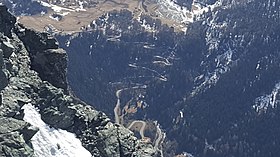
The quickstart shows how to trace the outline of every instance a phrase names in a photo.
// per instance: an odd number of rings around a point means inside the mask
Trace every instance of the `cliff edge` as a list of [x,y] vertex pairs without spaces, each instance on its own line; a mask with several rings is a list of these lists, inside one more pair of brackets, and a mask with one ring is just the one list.
[[33,137],[37,134],[39,129],[24,121],[25,114],[23,106],[27,104],[34,106],[41,115],[41,119],[53,129],[62,129],[75,134],[77,138],[81,141],[83,147],[89,151],[94,156],[108,157],[127,156],[158,156],[158,152],[153,147],[151,143],[146,143],[137,139],[132,132],[122,126],[112,123],[108,117],[103,113],[95,110],[95,109],[69,94],[66,77],[67,59],[67,55],[65,51],[59,48],[57,41],[51,36],[45,33],[41,33],[25,28],[17,22],[16,18],[10,14],[5,6],[1,5],[0,8],[0,69],[0,121],[2,126],[0,128],[0,156],[37,156],[32,145],[34,141]]

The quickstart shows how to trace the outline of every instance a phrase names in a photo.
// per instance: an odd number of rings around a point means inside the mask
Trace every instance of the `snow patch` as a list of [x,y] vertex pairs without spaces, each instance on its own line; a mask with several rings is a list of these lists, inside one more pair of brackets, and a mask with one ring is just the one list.
[[157,0],[158,5],[159,3],[159,8],[155,11],[159,16],[163,16],[166,18],[172,19],[177,22],[183,24],[185,24],[185,26],[181,26],[181,30],[185,32],[186,30],[186,25],[190,23],[192,23],[197,19],[203,14],[207,12],[212,11],[216,8],[221,6],[222,5],[221,1],[217,1],[217,2],[211,5],[207,5],[203,6],[198,2],[195,1],[193,2],[191,10],[188,10],[188,8],[179,5],[173,0]]
[[56,21],[60,21],[60,18],[58,16],[54,17],[53,15],[49,15],[49,19],[50,18]]
[[55,5],[51,4],[41,1],[39,1],[42,6],[49,7],[50,8],[56,12],[61,12],[62,10],[69,11],[75,11],[75,10],[63,7],[62,7]]
[[63,12],[58,15],[64,16],[68,15],[70,12]]
[[[191,96],[193,96],[200,92],[201,92],[207,89],[216,84],[219,80],[221,75],[227,73],[231,68],[233,62],[232,58],[234,51],[235,50],[232,50],[229,44],[226,44],[227,49],[223,54],[217,55],[217,56],[214,61],[216,64],[215,68],[214,70],[210,72],[210,71],[205,74],[198,75],[195,79],[195,83],[199,84],[198,86],[194,88],[191,94]],[[203,62],[200,64],[204,64]],[[202,81],[204,82],[201,82]]]
[[39,128],[39,131],[32,137],[31,142],[33,146],[35,156],[40,157],[90,157],[92,156],[90,152],[83,147],[79,139],[76,138],[74,134],[61,129],[57,129],[51,128],[46,124],[42,121],[41,116],[39,113],[32,104],[26,104],[21,108],[24,109],[24,119],[27,123],[28,122],[34,126]]
[[[179,22],[180,23],[193,22],[193,17],[191,15],[190,11],[185,7],[181,6],[177,4],[174,1],[170,0],[159,0],[156,2],[160,4],[160,6],[158,10],[158,14],[165,16]],[[189,13],[189,17],[188,15]]]
[[184,115],[182,111],[180,109],[180,116],[182,119]]
[[257,113],[262,113],[262,112],[266,113],[267,109],[270,108],[275,108],[280,102],[280,82],[278,83],[277,83],[273,89],[270,94],[264,95],[259,97],[255,99],[255,103],[254,103],[253,107]]
[[84,2],[82,1],[77,2],[79,3],[79,8],[75,8],[77,9],[75,10],[79,12],[80,11],[86,11],[86,9],[84,9]]

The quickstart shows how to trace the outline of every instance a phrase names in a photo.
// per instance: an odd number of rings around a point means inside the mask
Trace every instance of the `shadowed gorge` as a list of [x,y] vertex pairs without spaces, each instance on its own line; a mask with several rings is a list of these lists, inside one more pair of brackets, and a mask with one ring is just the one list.
[[[280,3],[276,0],[180,0],[176,1],[162,0],[129,1],[125,0],[101,1],[86,0],[82,2],[75,0],[71,1],[44,1],[38,2],[24,1],[25,5],[41,5],[43,13],[26,15],[26,8],[18,18],[20,24],[6,11],[0,12],[1,27],[0,75],[1,81],[0,86],[2,98],[3,117],[13,118],[12,123],[27,129],[30,125],[20,119],[23,105],[30,103],[38,108],[43,120],[52,127],[64,129],[75,134],[86,149],[96,156],[149,156],[226,157],[277,157],[279,153],[280,137],[279,133],[280,73]],[[27,144],[37,129],[28,130],[24,134],[23,148],[32,154],[32,148]],[[34,32],[31,28],[46,32],[42,33]],[[20,134],[16,127],[16,135]],[[18,10],[16,6],[11,11]]]
[[[189,25],[186,33],[180,33],[146,16],[142,16],[139,22],[133,19],[129,11],[112,12],[101,17],[94,22],[93,31],[79,33],[73,36],[58,36],[58,40],[62,43],[66,43],[64,47],[69,54],[71,65],[70,63],[68,78],[74,92],[79,97],[114,117],[113,109],[117,103],[115,91],[124,89],[121,94],[122,107],[127,110],[126,103],[133,104],[140,100],[147,108],[138,108],[130,114],[125,116],[124,121],[136,119],[149,120],[157,120],[167,134],[167,141],[172,139],[178,142],[177,153],[186,151],[196,156],[261,156],[266,155],[273,156],[277,155],[277,126],[273,122],[278,121],[277,106],[279,100],[277,83],[279,82],[279,47],[277,43],[279,39],[278,10],[275,14],[269,11],[277,8],[278,3],[267,5],[271,8],[255,9],[263,7],[263,2],[258,0],[247,3],[239,3],[230,5],[224,9],[206,13],[197,21]],[[260,95],[272,93],[275,95],[272,107],[264,101],[265,97]],[[143,19],[152,25],[154,22],[154,31],[150,32],[140,25]],[[270,140],[265,140],[268,130],[262,126],[267,126],[272,129]],[[134,88],[145,85],[144,89]],[[266,109],[265,111],[255,110],[258,108]],[[138,131],[142,132],[141,127],[140,123]],[[229,2],[225,2],[225,7]],[[83,83],[79,80],[83,78]]]

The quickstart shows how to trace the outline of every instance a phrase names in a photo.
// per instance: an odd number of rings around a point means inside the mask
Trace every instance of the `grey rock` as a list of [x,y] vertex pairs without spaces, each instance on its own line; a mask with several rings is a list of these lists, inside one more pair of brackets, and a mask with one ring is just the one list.
[[156,156],[157,152],[153,148],[151,144],[144,143],[142,148],[137,150],[137,139],[132,132],[122,126],[117,125],[112,123],[108,117],[103,113],[98,111],[79,100],[73,97],[64,94],[62,90],[57,88],[46,82],[44,82],[40,88],[39,95],[40,101],[39,106],[41,115],[43,120],[52,126],[56,128],[60,128],[65,129],[76,134],[78,138],[82,141],[84,147],[88,149],[93,155],[98,156],[110,157],[127,156],[149,156]]
[[67,56],[65,51],[62,49],[58,49],[58,43],[55,38],[46,33],[38,33],[32,30],[27,29],[25,28],[23,32],[21,31],[23,28],[19,26],[17,29],[18,30],[17,34],[22,41],[26,48],[29,52],[29,54],[31,61],[31,68],[35,70],[39,75],[42,80],[50,82],[53,85],[60,88],[64,89],[64,92],[68,92],[67,87],[68,89],[68,85],[66,77],[67,60]]
[[13,118],[21,120],[24,118],[24,110],[23,109],[21,110],[14,115]]
[[27,125],[27,126],[20,130],[21,135],[22,134],[25,141],[30,141],[31,139],[39,130],[38,128],[31,125]]
[[31,129],[29,124],[21,120],[19,120],[12,118],[4,117],[0,117],[0,122],[2,126],[0,128],[0,153],[4,156],[23,156],[21,157],[33,156],[33,152],[32,148],[28,145],[24,138],[29,139],[38,131],[35,129]]
[[1,117],[0,120],[1,126],[0,130],[0,134],[4,134],[19,130],[22,130],[25,126],[27,123],[23,121],[18,120],[13,118],[3,117]]
[[8,82],[7,78],[5,74],[1,69],[0,72],[0,90],[7,86]]
[[14,27],[15,21],[16,23],[16,18],[10,14],[7,10],[8,10],[6,6],[0,5],[0,24],[1,22],[0,28],[0,32],[3,32],[4,34],[5,35],[11,37],[12,31]]
[[1,48],[0,51],[0,68],[1,70],[4,64],[3,54],[3,50]]
[[1,90],[8,85],[8,80],[5,74],[2,69],[4,64],[3,51],[4,50],[0,49],[0,106],[2,103],[2,95]]
[[3,55],[6,59],[7,58],[13,53],[14,47],[9,41],[2,41],[2,43],[0,43],[0,47],[3,51]]
[[[48,49],[44,51],[42,52],[44,53],[39,53],[35,56],[34,60],[36,63],[37,64],[41,66],[43,71],[44,71],[44,77],[46,77],[50,79],[48,81],[52,83],[55,86],[66,90],[67,88],[66,74],[67,62],[67,57],[66,52],[62,49]],[[48,62],[51,61],[53,62]]]
[[0,142],[1,140],[0,149],[0,155],[4,157],[33,157],[33,151],[31,147],[27,144],[25,142],[21,135],[17,132],[15,132],[13,133],[0,135]]

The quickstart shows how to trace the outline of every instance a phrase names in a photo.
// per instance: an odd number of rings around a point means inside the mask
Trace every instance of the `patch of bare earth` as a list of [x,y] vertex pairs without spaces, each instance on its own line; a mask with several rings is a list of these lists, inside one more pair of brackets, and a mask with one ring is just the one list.
[[[99,1],[94,5],[86,7],[82,10],[78,11],[76,9],[80,7],[72,3],[72,7],[70,4],[65,5],[56,5],[65,8],[65,10],[62,9],[60,12],[56,12],[51,9],[49,9],[48,13],[44,14],[37,15],[31,16],[19,16],[19,20],[24,26],[28,28],[32,28],[39,31],[45,31],[46,27],[50,27],[54,29],[54,31],[59,32],[67,33],[72,34],[70,33],[80,32],[91,23],[91,22],[107,12],[115,10],[127,9],[132,12],[136,19],[140,14],[146,14],[156,19],[161,19],[162,23],[175,28],[180,25],[174,21],[170,19],[162,18],[156,15],[155,10],[157,8],[157,4],[153,2],[149,1],[142,3],[142,0],[106,0],[104,1]],[[50,15],[58,13],[58,14],[69,13],[63,16],[61,20],[57,20],[50,18]]]

